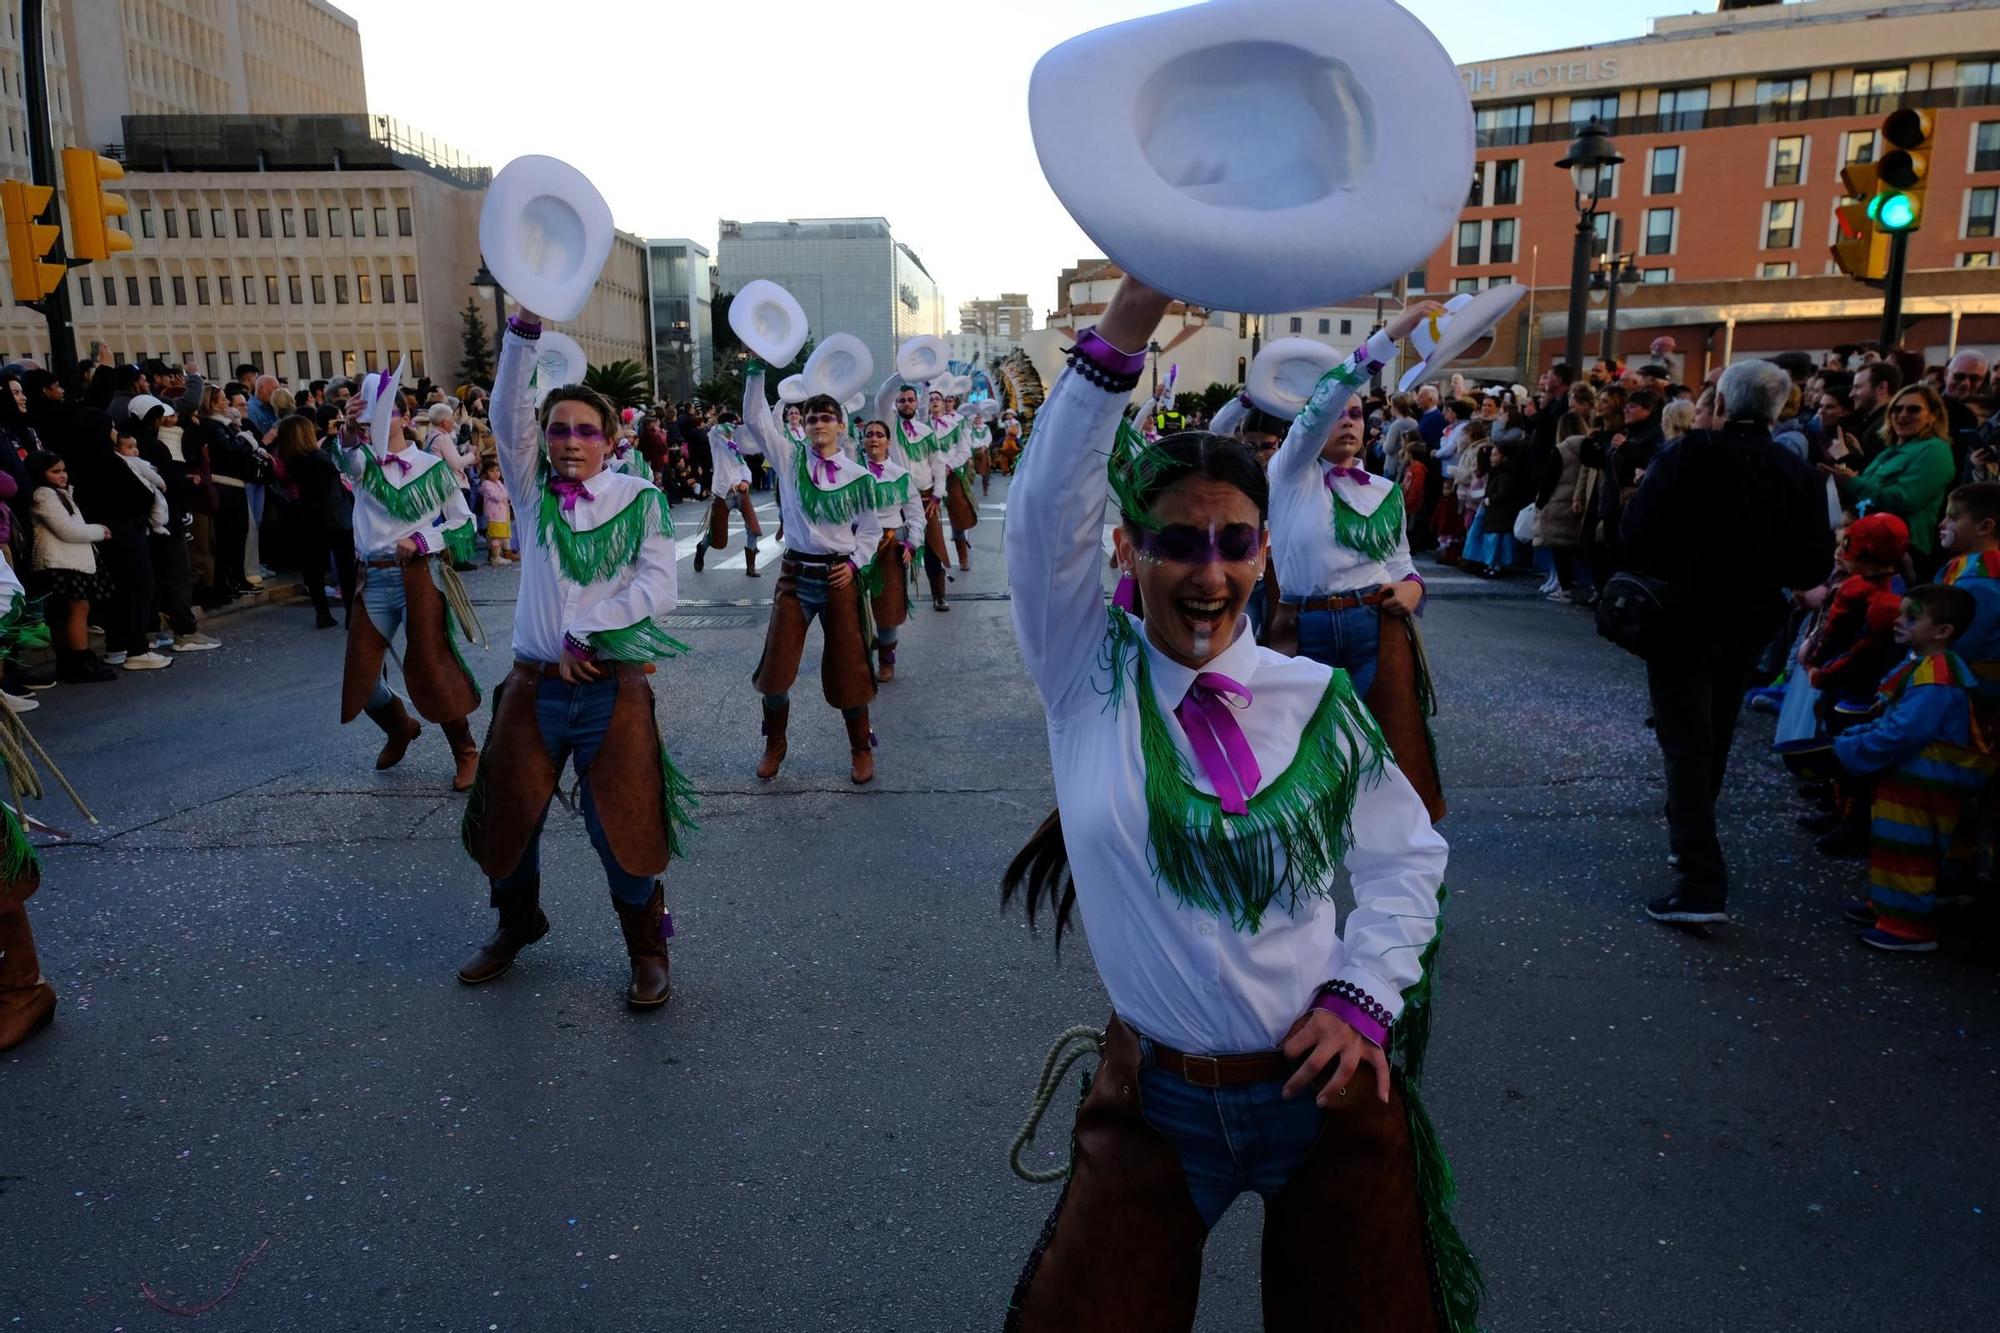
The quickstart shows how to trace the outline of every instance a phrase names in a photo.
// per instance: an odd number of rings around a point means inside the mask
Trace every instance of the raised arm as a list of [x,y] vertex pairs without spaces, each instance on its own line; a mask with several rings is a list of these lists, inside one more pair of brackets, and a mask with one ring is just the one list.
[[1143,357],[1124,348],[1145,348],[1169,299],[1129,277],[1123,280],[1098,325],[1080,338],[1069,369],[1060,376],[1037,417],[1035,449],[1026,453],[1012,486],[1005,537],[1014,622],[1027,668],[1051,714],[1076,704],[1094,668],[1104,631],[1102,534],[1108,491],[1106,464]]
[[[538,340],[521,336],[510,326],[504,334],[489,409],[489,421],[504,479],[515,508],[524,512],[532,510],[539,478],[541,443],[530,382],[538,350]],[[525,314],[521,321],[539,329]]]
[[740,453],[764,455],[772,468],[787,477],[792,463],[792,441],[766,399],[764,388],[766,370],[761,364],[753,362],[746,373],[741,411],[741,428],[734,436]]

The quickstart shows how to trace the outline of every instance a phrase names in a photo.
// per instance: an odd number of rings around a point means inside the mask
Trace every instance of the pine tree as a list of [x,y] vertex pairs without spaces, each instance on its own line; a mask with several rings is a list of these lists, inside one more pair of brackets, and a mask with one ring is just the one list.
[[476,302],[469,296],[462,314],[462,360],[459,374],[462,382],[484,388],[491,385],[494,374],[493,350]]

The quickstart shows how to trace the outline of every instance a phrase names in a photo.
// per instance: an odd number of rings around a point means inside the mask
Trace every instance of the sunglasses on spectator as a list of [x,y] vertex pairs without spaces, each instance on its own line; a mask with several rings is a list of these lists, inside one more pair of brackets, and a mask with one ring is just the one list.
[[1135,542],[1142,556],[1152,562],[1204,565],[1216,562],[1245,563],[1255,560],[1260,549],[1260,530],[1255,524],[1237,523],[1205,529],[1188,524],[1168,524],[1157,530],[1140,533]]
[[803,419],[806,424],[838,423],[840,419],[838,415],[821,412],[805,415]]
[[1905,402],[1894,405],[1890,410],[1890,414],[1894,416],[1921,414],[1929,411],[1924,404],[1917,402]]
[[552,442],[565,441],[573,437],[586,442],[602,442],[605,438],[605,434],[599,426],[587,423],[574,426],[559,423],[548,427],[546,433],[547,439]]

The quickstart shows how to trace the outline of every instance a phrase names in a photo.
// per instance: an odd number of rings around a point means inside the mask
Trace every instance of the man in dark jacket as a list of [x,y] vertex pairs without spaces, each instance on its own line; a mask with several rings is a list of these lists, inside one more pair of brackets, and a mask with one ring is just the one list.
[[1655,920],[1681,924],[1726,921],[1727,876],[1716,828],[1715,809],[1745,688],[1760,646],[1769,640],[1785,614],[1785,590],[1812,586],[1824,577],[1834,553],[1824,484],[1809,466],[1772,440],[1771,430],[1792,391],[1789,374],[1768,362],[1753,359],[1729,366],[1720,380],[1715,412],[1722,429],[1694,432],[1655,455],[1622,518],[1622,535],[1629,569],[1670,585],[1676,650],[1647,662],[1650,700],[1666,773],[1671,859],[1678,867],[1678,889],[1646,905]]

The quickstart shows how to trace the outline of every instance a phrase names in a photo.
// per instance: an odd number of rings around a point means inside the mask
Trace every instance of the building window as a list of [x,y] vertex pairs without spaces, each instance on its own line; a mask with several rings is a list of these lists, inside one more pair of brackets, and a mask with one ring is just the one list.
[[1993,252],[1977,252],[1975,253],[1962,253],[1956,256],[1957,266],[1963,268],[1995,268],[1995,256]]
[[350,216],[351,234],[358,238],[366,235],[365,226],[365,210],[359,206],[351,206],[349,212]]
[[420,349],[413,349],[410,354],[411,372],[420,379],[426,376],[424,352]]
[[380,368],[379,363],[379,354],[374,348],[364,350],[364,362],[366,370],[371,373],[378,372]]
[[1612,214],[1599,212],[1592,215],[1591,222],[1594,253],[1601,253],[1611,248],[1612,226]]
[[1659,97],[1659,114],[1658,129],[1663,132],[1701,129],[1709,103],[1709,88],[1705,86],[1661,90]]
[[1799,201],[1793,200],[1770,201],[1766,207],[1765,229],[1763,249],[1789,249],[1795,245]]
[[1874,162],[1877,131],[1873,129],[1846,132],[1842,137],[1841,163],[1843,167],[1853,165],[1864,165]]
[[279,289],[278,276],[274,274],[264,275],[265,303],[274,305],[279,303]]
[[81,302],[84,307],[92,307],[94,303],[94,291],[87,277],[80,277],[78,283],[78,290]]
[[287,274],[288,297],[291,304],[303,304],[302,281],[297,273]]
[[355,374],[356,364],[356,355],[351,351],[343,351],[341,355],[342,361],[342,375],[350,378]]
[[191,239],[198,239],[202,237],[201,216],[201,211],[195,208],[186,209],[187,232]]
[[1289,324],[1289,332],[1292,334],[1300,334],[1303,330],[1303,321],[1301,317],[1290,317]]
[[373,300],[372,289],[372,279],[370,274],[363,272],[356,277],[357,291],[357,300],[359,304],[372,304]]
[[293,239],[296,235],[296,223],[295,210],[291,208],[284,208],[279,211],[281,236],[286,239]]
[[209,279],[204,276],[197,276],[195,283],[196,300],[197,304],[205,306],[211,304]]
[[1318,333],[1322,335],[1330,334],[1331,330],[1331,320],[1328,318],[1320,318],[1318,321]]
[[1476,163],[1466,203],[1466,208],[1474,208],[1484,206],[1485,163]]
[[1496,264],[1513,262],[1514,257],[1517,220],[1510,218],[1494,219],[1488,262]]
[[396,211],[397,215],[397,232],[400,237],[413,237],[413,219],[411,207],[405,206],[399,206]]
[[385,273],[380,275],[379,286],[382,302],[387,305],[396,303],[396,289],[393,274]]
[[139,217],[142,237],[149,240],[155,236],[153,214],[151,208],[144,208],[139,211]]
[[240,239],[245,239],[249,238],[248,214],[246,209],[238,208],[233,210],[234,229],[236,237]]
[[1796,276],[1796,264],[1790,260],[1779,262],[1765,262],[1760,265],[1758,276],[1762,278],[1786,278]]
[[416,304],[418,299],[417,294],[417,282],[416,275],[406,272],[402,277],[403,299],[405,303]]
[[1608,127],[1618,118],[1618,94],[1606,94],[1597,96],[1572,97],[1570,101],[1570,120],[1573,127],[1579,128],[1592,121],[1596,121]]
[[318,353],[318,374],[320,378],[327,379],[332,378],[333,372],[332,351],[328,349],[320,349]]
[[161,278],[157,276],[149,276],[147,280],[148,286],[148,293],[151,305],[158,306],[164,304],[163,297],[163,286]]
[[1660,195],[1677,193],[1680,188],[1682,149],[1677,146],[1655,148],[1651,152],[1651,167],[1649,175],[1648,194]]
[[302,386],[311,378],[311,372],[308,352],[301,350],[295,353],[294,366],[298,383]]
[[1527,143],[1533,123],[1533,103],[1519,103],[1494,107],[1482,107],[1475,110],[1476,141],[1477,147],[1500,147]]
[[108,307],[118,306],[116,279],[112,277],[107,276],[102,278],[103,304]]
[[1802,76],[1787,78],[1764,79],[1758,82],[1754,98],[1759,121],[1794,120],[1802,118],[1808,90],[1808,79]]
[[304,218],[305,235],[309,238],[317,238],[320,234],[319,211],[313,208],[303,210]]
[[1638,270],[1640,280],[1642,284],[1665,284],[1672,281],[1672,270],[1668,268],[1647,268]]
[[1897,68],[1857,72],[1854,77],[1855,110],[1857,114],[1874,114],[1891,109],[1901,100],[1907,90],[1908,68]]
[[1615,199],[1617,194],[1620,165],[1612,164],[1600,168],[1598,177],[1597,200]]
[[327,209],[328,231],[329,236],[337,238],[343,236],[344,215],[340,209],[336,208]]
[[374,235],[378,237],[386,237],[388,233],[388,211],[386,207],[377,206],[373,210]]
[[349,282],[346,274],[336,274],[334,278],[334,292],[336,304],[349,304]]
[[1644,253],[1650,255],[1673,254],[1676,217],[1676,210],[1671,208],[1660,208],[1647,210]]
[[1481,261],[1483,222],[1476,220],[1462,222],[1458,225],[1455,261],[1458,265],[1478,265]]
[[1493,162],[1493,205],[1498,206],[1510,206],[1519,202],[1521,174],[1521,159],[1508,159]]
[[316,274],[311,276],[310,283],[313,304],[320,305],[325,304],[324,277]]
[[244,275],[241,280],[243,303],[247,305],[257,305],[257,289],[254,276]]
[[1802,136],[1786,136],[1773,139],[1773,154],[1770,184],[1774,187],[1796,186],[1801,183],[1805,173],[1806,138]]
[[1347,336],[1352,334],[1352,319],[1340,319],[1340,327],[1339,331],[1341,335]]
[[209,212],[210,220],[210,235],[219,240],[227,235],[224,210],[220,208],[211,208]]
[[1968,190],[1967,195],[1967,214],[1962,236],[1968,238],[1980,238],[1996,236],[1996,205],[2000,205],[2000,189],[1987,187]]
[[1476,277],[1462,277],[1454,280],[1453,293],[1475,293],[1480,290],[1480,279]]
[[1974,149],[1972,169],[1977,172],[2000,170],[2000,122],[1981,122],[1974,127]]
[[183,306],[187,304],[186,286],[185,277],[176,276],[171,279],[171,286],[173,297],[173,304],[177,306]]
[[259,237],[268,239],[272,237],[272,221],[271,210],[267,208],[261,208],[257,210],[258,228]]
[[216,287],[221,305],[234,305],[234,298],[235,288],[229,277],[222,277],[217,280]]
[[1406,276],[1405,286],[1408,293],[1423,293],[1426,289],[1427,272],[1424,268],[1410,271]]
[[176,210],[169,208],[162,208],[162,218],[166,239],[178,239],[179,233],[179,216]]
[[1994,100],[1996,62],[1989,60],[1970,61],[1960,60],[1956,66],[1957,101],[1959,106],[1990,105]]

